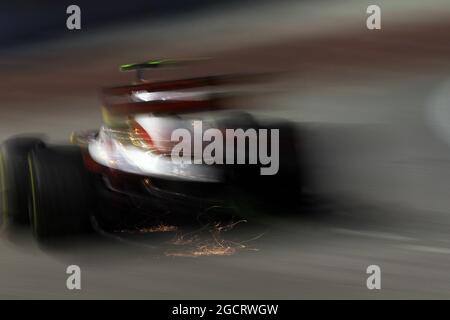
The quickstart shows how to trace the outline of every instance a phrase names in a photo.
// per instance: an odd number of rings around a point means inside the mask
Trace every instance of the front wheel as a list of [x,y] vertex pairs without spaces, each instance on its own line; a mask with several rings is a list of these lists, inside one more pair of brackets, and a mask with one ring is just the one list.
[[40,240],[57,236],[66,236],[86,233],[92,230],[90,219],[93,207],[93,191],[88,173],[84,167],[80,148],[75,146],[55,146],[35,148],[31,151],[28,158],[30,174],[31,199],[30,204],[30,219],[34,235]]

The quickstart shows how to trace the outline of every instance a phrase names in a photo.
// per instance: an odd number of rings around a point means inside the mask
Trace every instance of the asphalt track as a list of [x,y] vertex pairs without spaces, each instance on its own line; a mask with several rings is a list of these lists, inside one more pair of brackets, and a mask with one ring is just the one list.
[[[365,12],[364,4],[348,1],[338,6],[342,11],[310,4],[286,6],[272,11],[266,8],[244,23],[248,11],[222,12],[173,23],[158,22],[145,29],[145,23],[120,29],[98,31],[86,37],[67,34],[72,38],[6,53],[1,60],[0,138],[24,132],[46,132],[50,141],[64,141],[72,130],[95,128],[100,124],[97,90],[100,85],[126,82],[129,76],[116,73],[115,65],[152,56],[215,56],[215,61],[195,72],[246,71],[282,71],[276,81],[266,85],[265,92],[248,99],[248,103],[262,108],[258,112],[298,121],[306,163],[311,176],[310,197],[295,215],[259,218],[255,224],[237,226],[232,235],[249,246],[231,255],[192,258],[168,255],[170,236],[160,238],[152,234],[123,239],[95,237],[52,247],[39,247],[26,234],[13,241],[0,241],[0,298],[148,298],[152,299],[273,298],[450,298],[450,196],[450,161],[447,108],[450,59],[448,5],[439,1],[430,5],[435,11],[399,7],[392,16],[385,12],[386,22],[381,32],[368,33],[357,13]],[[82,291],[66,290],[66,266],[78,264],[82,270]],[[370,291],[366,287],[366,267],[373,264],[381,266],[383,289]],[[272,15],[277,27],[262,29],[264,18]],[[229,35],[242,26],[248,27],[241,37]],[[423,12],[402,20],[398,12]],[[331,28],[332,22],[341,24],[343,29]],[[201,27],[208,21],[210,34]],[[330,12],[351,13],[333,16]],[[303,14],[312,18],[298,19]]]

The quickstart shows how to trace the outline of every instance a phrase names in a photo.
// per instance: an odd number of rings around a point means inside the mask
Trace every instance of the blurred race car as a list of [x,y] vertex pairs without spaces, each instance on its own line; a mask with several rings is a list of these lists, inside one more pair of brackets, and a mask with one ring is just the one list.
[[[48,145],[41,138],[24,136],[11,138],[2,144],[0,152],[1,197],[2,211],[0,218],[3,228],[31,225],[34,235],[39,239],[86,233],[96,228],[113,232],[139,226],[156,224],[180,217],[191,217],[215,208],[242,208],[255,203],[259,209],[282,208],[298,199],[301,183],[299,163],[296,148],[296,135],[294,126],[284,121],[258,120],[249,113],[230,110],[227,104],[232,96],[227,92],[216,89],[243,81],[246,77],[234,75],[224,75],[162,81],[150,81],[143,78],[144,70],[181,63],[173,60],[155,60],[142,63],[121,66],[122,71],[137,70],[138,81],[131,85],[109,88],[102,90],[104,124],[97,130],[73,133],[70,145]],[[170,156],[175,143],[170,137],[174,129],[183,128],[192,132],[194,121],[200,121],[207,127],[222,130],[233,128],[249,129],[279,128],[279,169],[276,175],[260,175],[261,164],[210,164],[176,163]]]

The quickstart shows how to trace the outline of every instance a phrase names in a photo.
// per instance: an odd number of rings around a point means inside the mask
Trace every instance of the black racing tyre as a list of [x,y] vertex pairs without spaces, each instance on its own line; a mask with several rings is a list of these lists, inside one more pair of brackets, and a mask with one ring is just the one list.
[[16,137],[5,141],[0,148],[0,175],[1,203],[0,224],[3,229],[9,229],[13,227],[29,226],[29,218],[28,205],[27,201],[29,197],[30,187],[28,164],[28,153],[37,145],[44,144],[40,139],[31,137]]
[[89,175],[84,166],[80,148],[76,146],[55,146],[35,148],[29,154],[30,185],[31,189],[30,218],[34,235],[39,240],[43,240],[57,236],[70,236],[82,234],[92,231],[90,220],[93,207],[93,190]]
[[[261,167],[268,167],[260,164],[254,165],[234,165],[230,179],[232,187],[234,191],[233,198],[237,199],[237,205],[245,207],[247,211],[249,207],[255,207],[255,212],[266,211],[281,214],[281,211],[290,212],[294,212],[300,202],[302,194],[302,186],[305,182],[303,171],[303,167],[299,151],[299,139],[297,129],[295,125],[289,122],[281,121],[276,122],[272,121],[267,123],[259,123],[257,128],[267,129],[269,131],[274,129],[278,130],[278,166],[273,169],[274,174],[266,175],[262,175]],[[272,150],[268,151],[272,156]],[[271,145],[270,140],[267,145]]]

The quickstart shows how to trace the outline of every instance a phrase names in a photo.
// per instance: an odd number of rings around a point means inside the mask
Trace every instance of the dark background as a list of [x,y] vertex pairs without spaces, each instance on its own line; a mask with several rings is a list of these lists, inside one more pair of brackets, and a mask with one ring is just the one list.
[[[54,39],[64,35],[67,17],[66,8],[73,3],[81,8],[83,30],[88,31],[118,23],[123,24],[143,20],[173,18],[196,11],[210,9],[216,7],[248,3],[250,0],[174,0],[170,1],[158,0],[131,0],[125,1],[93,0],[79,0],[73,1],[63,0],[59,1],[55,0],[16,0],[0,4],[0,44],[1,48],[28,43]],[[267,1],[260,0],[259,4]]]

